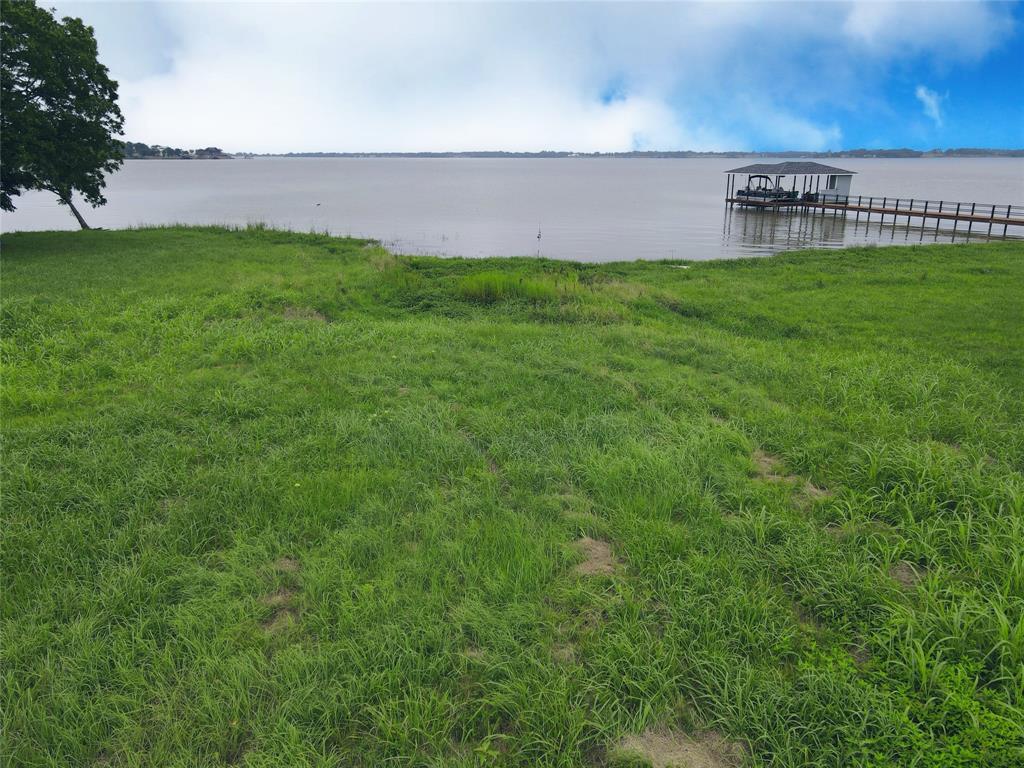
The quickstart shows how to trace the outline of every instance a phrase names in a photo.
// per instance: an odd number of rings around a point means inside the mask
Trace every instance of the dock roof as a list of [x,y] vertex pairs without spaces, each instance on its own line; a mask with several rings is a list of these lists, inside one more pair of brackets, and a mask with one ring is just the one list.
[[855,172],[815,162],[803,161],[788,161],[774,164],[758,163],[726,171],[724,173],[738,173],[772,175],[795,175],[806,174],[851,175]]

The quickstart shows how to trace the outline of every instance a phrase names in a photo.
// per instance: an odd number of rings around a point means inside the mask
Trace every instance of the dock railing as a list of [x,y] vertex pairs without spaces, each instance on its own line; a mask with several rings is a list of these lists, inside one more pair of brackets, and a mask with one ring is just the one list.
[[1000,224],[1024,225],[1024,205],[982,203],[942,200],[929,200],[913,198],[903,198],[825,194],[819,192],[812,195],[808,201],[817,204],[840,205],[852,210],[862,210],[899,216],[958,219],[965,221],[986,222],[990,220]]

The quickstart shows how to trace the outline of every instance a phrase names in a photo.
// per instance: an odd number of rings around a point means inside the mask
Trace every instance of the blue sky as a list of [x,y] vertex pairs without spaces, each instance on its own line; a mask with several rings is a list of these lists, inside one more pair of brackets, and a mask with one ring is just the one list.
[[876,147],[1024,147],[1024,11],[1019,3],[951,2],[473,3],[56,3],[58,13],[80,16],[95,27],[102,58],[120,84],[128,139],[179,146],[217,145],[235,151],[627,150],[631,149],[764,150]]

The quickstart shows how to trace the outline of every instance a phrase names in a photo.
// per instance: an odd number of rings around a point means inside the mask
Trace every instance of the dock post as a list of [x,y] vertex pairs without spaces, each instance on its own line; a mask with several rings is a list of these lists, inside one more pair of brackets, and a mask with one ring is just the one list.
[[955,241],[956,230],[957,232],[957,226],[959,219],[961,204],[962,203],[958,202],[955,214],[953,230],[953,238]]
[[972,203],[971,214],[971,218],[969,221],[968,236],[970,235],[973,226],[973,222],[975,211],[976,203]]
[[913,209],[914,203],[914,199],[911,199],[908,207],[907,222],[907,227],[909,228],[911,224],[911,216]]
[[1004,223],[1004,227],[1003,236],[1005,237],[1007,233],[1008,224],[1012,209],[1012,205],[1008,205],[1007,208],[1006,219],[1008,220]]
[[[936,225],[935,230],[936,234],[938,233],[941,220],[941,218],[937,218],[936,221]],[[939,212],[940,215],[942,212],[943,201],[940,201]]]
[[870,196],[868,206],[866,212],[866,222],[870,224],[870,217],[873,206],[873,197]]
[[884,212],[886,208],[887,202],[887,198],[885,197],[884,196],[881,210],[882,210],[881,218],[881,222],[884,226],[884,218],[885,214]]
[[862,196],[858,196],[858,208],[856,213],[855,222],[855,223],[859,223],[859,219],[861,204]]
[[921,238],[923,241],[923,235],[926,224],[929,202],[926,199],[922,215],[921,232]]
[[989,222],[987,236],[990,237],[994,219],[995,213],[995,206],[993,203]]

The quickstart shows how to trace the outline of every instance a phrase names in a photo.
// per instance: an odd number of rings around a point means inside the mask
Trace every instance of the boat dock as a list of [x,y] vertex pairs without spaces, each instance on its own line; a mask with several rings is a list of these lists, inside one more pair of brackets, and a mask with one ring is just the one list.
[[[785,162],[776,164],[757,164],[727,171],[726,203],[731,207],[736,205],[773,211],[795,209],[817,211],[845,217],[853,214],[858,222],[863,214],[869,222],[872,215],[878,216],[880,223],[896,224],[904,221],[909,227],[915,219],[922,228],[934,224],[936,231],[944,223],[951,223],[954,234],[960,224],[964,224],[969,235],[976,225],[990,235],[1001,227],[1003,236],[1009,234],[1009,227],[1024,228],[1024,205],[870,196],[853,196],[849,190],[854,172],[811,162]],[[736,189],[737,175],[747,175],[746,187]],[[782,182],[791,175],[792,186]],[[804,177],[798,192],[797,181],[800,176]],[[821,179],[824,175],[826,183],[822,190]]]

